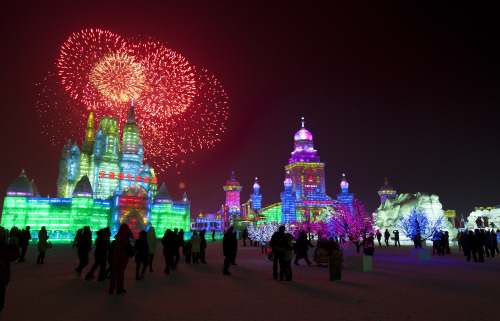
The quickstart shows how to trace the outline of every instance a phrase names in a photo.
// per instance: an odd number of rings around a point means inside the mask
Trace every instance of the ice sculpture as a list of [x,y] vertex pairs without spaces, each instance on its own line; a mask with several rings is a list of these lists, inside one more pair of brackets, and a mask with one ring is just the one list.
[[[376,228],[383,233],[387,228],[391,234],[395,229],[395,222],[401,214],[409,213],[412,207],[416,204],[418,208],[424,210],[430,220],[434,221],[439,217],[444,216],[442,205],[439,200],[439,196],[432,194],[418,192],[414,194],[410,193],[397,194],[396,197],[390,197],[383,203],[382,203],[374,214]],[[450,239],[451,240],[456,237],[457,231],[445,217],[445,231],[448,231]],[[407,243],[412,242],[401,234],[400,235],[400,241]]]

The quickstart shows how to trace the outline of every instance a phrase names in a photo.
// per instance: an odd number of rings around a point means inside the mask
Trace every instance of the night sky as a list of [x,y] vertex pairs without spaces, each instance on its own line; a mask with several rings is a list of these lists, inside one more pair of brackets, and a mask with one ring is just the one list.
[[477,206],[500,205],[500,155],[499,142],[500,70],[499,21],[494,8],[476,4],[470,8],[456,3],[423,5],[416,1],[387,4],[341,1],[251,1],[201,2],[183,1],[169,2],[126,1],[101,3],[74,1],[34,1],[30,3],[2,5],[1,87],[2,91],[1,162],[3,171],[0,186],[1,196],[24,167],[30,181],[33,177],[42,195],[55,197],[61,146],[53,148],[42,133],[35,107],[35,83],[40,82],[57,60],[61,44],[73,33],[88,28],[106,29],[125,37],[152,37],[182,54],[193,64],[207,69],[221,81],[229,96],[229,120],[221,143],[211,150],[190,156],[197,162],[178,176],[171,170],[161,177],[175,200],[183,195],[178,183],[184,182],[192,205],[192,216],[202,212],[215,212],[225,201],[223,186],[233,170],[242,186],[241,201],[247,201],[255,176],[259,178],[264,204],[279,202],[285,176],[284,168],[293,150],[293,136],[300,128],[300,117],[305,116],[305,127],[314,135],[314,145],[326,167],[326,193],[333,197],[340,192],[341,173],[345,173],[352,193],[367,204],[369,210],[375,210],[380,202],[377,192],[387,176],[399,193],[427,192],[439,195],[444,209],[456,209],[459,214],[467,215]]

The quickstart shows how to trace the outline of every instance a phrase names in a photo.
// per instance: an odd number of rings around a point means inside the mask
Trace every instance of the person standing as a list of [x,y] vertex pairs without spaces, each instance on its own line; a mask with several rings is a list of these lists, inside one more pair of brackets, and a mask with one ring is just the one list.
[[200,247],[200,257],[201,263],[206,263],[205,252],[207,245],[205,236],[206,232],[206,231],[204,228],[200,233],[200,240],[201,238]]
[[174,256],[175,252],[179,250],[178,246],[176,245],[178,244],[177,239],[174,233],[169,229],[167,229],[162,239],[163,249],[163,253],[165,260],[165,266],[164,273],[168,275],[172,269],[173,270],[174,270],[173,265],[174,267]]
[[19,241],[19,245],[21,248],[21,254],[19,260],[19,262],[24,262],[25,260],[25,255],[27,251],[27,248],[29,244],[29,240],[31,239],[30,226],[26,226],[26,227],[23,231],[22,229],[21,235]]
[[496,251],[497,254],[499,254],[498,243],[498,237],[496,233],[495,233],[493,229],[491,229],[492,245],[492,253],[494,253]]
[[237,265],[235,261],[237,255],[238,241],[238,235],[236,230],[233,230],[233,236],[235,244],[234,245],[234,252],[232,257],[232,261],[231,264],[233,265]]
[[193,264],[198,264],[198,262],[200,255],[200,247],[201,239],[197,232],[197,230],[194,230],[193,234],[190,240]]
[[97,236],[95,242],[95,253],[94,251],[95,260],[93,265],[88,273],[85,277],[86,280],[90,280],[94,278],[94,273],[97,268],[100,267],[99,275],[98,277],[98,281],[104,281],[106,278],[106,263],[107,255],[110,243],[109,239],[106,235],[106,229],[102,229],[97,232]]
[[11,272],[10,262],[13,262],[18,259],[19,255],[19,247],[13,244],[7,244],[7,232],[4,228],[0,227],[0,313],[4,307],[6,286],[7,286],[10,280],[10,276]]
[[248,237],[248,232],[247,228],[244,228],[242,232],[243,246],[246,246],[246,240]]
[[390,232],[389,232],[387,228],[386,231],[384,233],[384,240],[386,244],[387,247],[389,247]]
[[376,235],[377,240],[378,240],[379,245],[380,249],[382,247],[381,244],[381,239],[382,235],[380,231],[381,230],[377,230]]
[[233,232],[233,228],[232,226],[228,228],[228,229],[224,235],[223,240],[223,255],[225,256],[224,263],[223,274],[226,275],[232,275],[229,271],[229,266],[234,260],[235,252],[236,254],[237,240]]
[[392,233],[394,233],[395,245],[395,247],[399,246],[400,247],[399,235],[399,231],[397,230],[396,230]]
[[294,262],[295,266],[300,264],[298,263],[300,259],[304,258],[307,264],[308,265],[312,264],[311,263],[308,258],[307,252],[308,252],[309,247],[314,247],[308,239],[305,230],[301,230],[297,239],[296,246],[296,253],[297,251],[296,257]]
[[42,227],[38,234],[38,246],[39,256],[38,256],[36,264],[44,264],[45,254],[46,251],[48,247],[48,243],[47,241],[49,237],[46,230],[45,226],[42,226]]
[[[147,237],[147,232],[143,230],[139,234],[139,238],[135,241],[134,248],[135,252],[136,272],[136,280],[141,280],[144,276],[146,270],[148,266],[148,257],[149,251]],[[140,274],[139,273],[142,264],[142,270]]]
[[285,249],[283,263],[283,269],[280,265],[280,273],[282,268],[284,272],[284,280],[287,281],[292,281],[292,272],[291,263],[293,256],[293,244],[292,242],[294,238],[292,234],[286,232],[285,237]]
[[214,228],[212,231],[212,242],[215,242],[215,238],[216,232]]
[[271,248],[274,253],[273,266],[273,278],[278,281],[278,262],[280,265],[280,271],[279,275],[280,277],[280,281],[283,280],[284,274],[283,266],[285,251],[284,241],[285,239],[285,230],[286,230],[285,226],[280,226],[278,231],[273,234],[271,238],[270,245]]
[[147,234],[147,241],[149,250],[148,257],[148,265],[151,273],[152,271],[153,273],[153,268],[152,266],[155,253],[157,244],[157,239],[154,227],[152,226],[148,229]]
[[92,243],[92,236],[91,231],[89,226],[85,226],[83,229],[82,235],[80,237],[77,243],[77,251],[79,259],[79,264],[75,270],[76,274],[80,276],[84,267],[88,264],[88,255],[91,249]]
[[124,274],[128,263],[128,259],[126,254],[127,248],[130,244],[129,239],[134,237],[128,225],[123,223],[120,227],[118,232],[115,236],[115,241],[113,241],[113,245],[110,249],[110,253],[112,250],[112,260],[110,278],[110,282],[109,293],[113,294],[116,288],[116,294],[122,294],[126,292],[124,288]]

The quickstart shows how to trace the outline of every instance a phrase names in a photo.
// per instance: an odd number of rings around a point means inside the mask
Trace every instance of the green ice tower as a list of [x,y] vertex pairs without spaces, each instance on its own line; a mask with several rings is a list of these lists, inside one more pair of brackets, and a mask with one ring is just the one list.
[[[118,180],[112,178],[108,178],[108,173],[112,172],[116,173],[120,172],[119,160],[120,150],[120,144],[118,126],[118,121],[116,118],[108,117],[102,117],[94,140],[93,155],[90,168],[93,170],[89,178],[94,192],[94,198],[101,199],[107,199],[112,196],[118,184]],[[101,173],[105,173],[105,177],[100,177]]]
[[136,122],[134,111],[133,100],[132,102],[127,120],[123,128],[122,151],[120,162],[121,171],[124,175],[125,179],[120,181],[120,190],[122,191],[131,186],[136,185],[142,185],[136,180],[136,176],[140,174],[141,170],[140,169],[143,159],[143,150],[142,141],[139,137],[139,126]]
[[94,148],[95,131],[94,122],[94,116],[93,112],[91,112],[88,119],[87,124],[85,135],[85,139],[82,144],[79,179],[86,175],[86,176],[91,177],[92,173],[91,167],[93,150]]

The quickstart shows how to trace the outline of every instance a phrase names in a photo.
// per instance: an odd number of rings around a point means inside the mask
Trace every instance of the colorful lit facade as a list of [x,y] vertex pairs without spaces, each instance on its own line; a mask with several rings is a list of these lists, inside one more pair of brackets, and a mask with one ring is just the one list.
[[230,178],[223,187],[226,194],[226,202],[223,209],[223,215],[221,215],[221,225],[227,228],[230,224],[235,218],[241,218],[242,210],[241,212],[240,193],[242,187],[239,183],[235,178],[234,172],[233,170]]
[[[294,136],[294,150],[291,154],[292,156],[289,160],[289,164],[285,166],[286,176],[284,183],[285,190],[281,194],[281,202],[267,207],[263,208],[262,213],[268,222],[275,222],[286,223],[304,220],[304,213],[310,213],[312,219],[315,220],[317,215],[326,207],[334,205],[337,201],[331,198],[326,194],[325,187],[325,164],[321,162],[313,145],[313,136],[308,130],[304,128],[304,120],[302,117],[302,127]],[[278,211],[276,205],[280,207]]]
[[255,179],[255,182],[253,186],[254,193],[250,196],[252,201],[251,204],[252,211],[253,210],[260,210],[262,207],[262,194],[259,193],[260,187],[259,183],[258,185],[257,176]]
[[140,129],[135,119],[133,106],[131,106],[128,118],[123,130],[123,138],[121,142],[117,125],[118,120],[110,117],[102,117],[96,133],[94,129],[94,117],[92,112],[88,119],[81,150],[69,140],[62,150],[61,159],[59,163],[58,198],[41,198],[33,182],[29,182],[23,170],[7,190],[0,222],[5,228],[30,226],[34,237],[43,225],[47,228],[52,240],[68,240],[73,238],[78,229],[88,225],[93,231],[110,226],[112,234],[116,233],[120,224],[127,222],[137,237],[140,230],[147,229],[152,225],[159,231],[163,231],[167,228],[189,229],[190,203],[185,193],[181,201],[172,201],[164,184],[157,194],[157,179],[152,168],[143,163],[143,145],[139,135]]
[[387,177],[386,176],[384,184],[380,189],[378,193],[380,197],[381,201],[381,204],[385,203],[388,197],[393,197],[393,199],[396,195],[396,191],[393,187],[389,185]]

